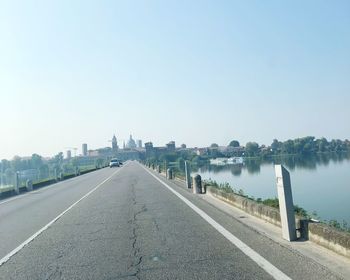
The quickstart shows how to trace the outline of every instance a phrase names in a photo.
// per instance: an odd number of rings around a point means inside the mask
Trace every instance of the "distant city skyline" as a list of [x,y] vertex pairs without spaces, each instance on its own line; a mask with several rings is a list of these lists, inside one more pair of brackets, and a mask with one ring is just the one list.
[[49,156],[66,151],[66,147],[77,147],[79,151],[86,142],[89,149],[111,146],[111,137],[116,133],[119,149],[131,134],[145,143],[151,141],[157,146],[163,146],[174,140],[179,147],[183,143],[190,147],[203,147],[215,143],[226,146],[234,138],[244,146],[249,140],[268,145],[276,138],[282,141],[306,136],[325,137],[329,139],[349,139],[350,99],[350,30],[350,1],[218,1],[157,2],[149,1],[132,2],[106,1],[93,3],[84,1],[44,1],[35,5],[27,1],[4,1],[0,2],[0,33],[2,37],[0,48],[0,158],[11,159],[14,155],[29,156],[34,153]]

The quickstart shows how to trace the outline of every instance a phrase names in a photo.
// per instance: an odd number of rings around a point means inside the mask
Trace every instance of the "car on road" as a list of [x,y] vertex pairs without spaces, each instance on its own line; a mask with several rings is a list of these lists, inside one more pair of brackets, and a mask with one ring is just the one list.
[[117,159],[111,159],[110,164],[109,162],[109,166],[110,168],[115,167],[120,167],[120,165],[121,165],[119,160]]

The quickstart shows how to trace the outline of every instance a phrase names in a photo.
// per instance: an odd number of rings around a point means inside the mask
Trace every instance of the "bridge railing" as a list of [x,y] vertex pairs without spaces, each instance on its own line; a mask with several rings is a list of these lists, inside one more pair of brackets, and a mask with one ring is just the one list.
[[36,186],[40,186],[49,184],[59,180],[61,180],[69,178],[101,168],[108,166],[110,158],[108,157],[79,157],[68,160],[64,160],[58,163],[49,161],[45,162],[36,168],[17,170],[11,168],[3,169],[5,168],[0,169],[0,196],[6,193],[17,191],[21,191],[27,189],[28,182]]

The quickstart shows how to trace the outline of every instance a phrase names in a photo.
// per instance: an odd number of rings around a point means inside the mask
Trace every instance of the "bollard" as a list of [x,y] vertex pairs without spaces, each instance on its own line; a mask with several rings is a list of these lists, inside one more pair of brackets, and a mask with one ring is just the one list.
[[33,185],[32,180],[29,180],[29,178],[26,182],[26,187],[27,191],[32,191],[33,189]]
[[161,169],[160,165],[157,165],[157,169],[158,173],[161,173]]
[[77,166],[75,169],[75,176],[79,176],[80,174],[80,170]]
[[60,181],[64,180],[64,176],[63,172],[60,172],[59,175],[59,179]]
[[152,164],[152,168],[154,171],[155,167],[155,164],[153,162]]
[[167,171],[168,167],[167,166],[167,162],[165,161],[164,160],[163,169],[165,172],[166,178],[167,176]]
[[57,169],[54,169],[54,178],[57,183],[58,180]]
[[277,183],[277,187],[279,202],[279,207],[281,219],[282,231],[282,237],[287,240],[290,241],[296,240],[297,237],[296,234],[295,217],[293,200],[292,195],[290,176],[288,171],[281,165],[275,165],[275,171]]
[[19,187],[20,183],[19,178],[19,173],[18,170],[15,174],[15,183],[14,181],[15,193],[18,194],[19,194]]
[[188,162],[189,161],[185,161],[185,175],[187,188],[191,188],[191,179],[190,172],[191,174],[190,170],[190,166]]
[[205,182],[201,182],[202,188],[201,187],[201,192],[202,194],[206,194],[206,186]]
[[202,193],[202,186],[201,177],[198,173],[197,175],[193,177],[193,185],[192,183],[193,188],[193,192],[194,194],[198,194]]
[[308,228],[309,220],[307,219],[302,219],[299,221],[300,225],[300,229],[299,227],[300,235],[300,239],[305,241],[309,239],[309,235]]
[[173,180],[173,172],[171,168],[168,168],[167,171],[167,179],[171,180],[172,178]]

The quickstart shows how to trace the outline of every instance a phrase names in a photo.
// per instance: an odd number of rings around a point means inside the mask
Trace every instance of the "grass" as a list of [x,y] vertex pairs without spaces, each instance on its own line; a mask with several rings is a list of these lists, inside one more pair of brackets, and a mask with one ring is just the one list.
[[3,185],[5,186],[0,186],[0,193],[1,193],[13,190],[15,189],[14,186],[10,185]]

